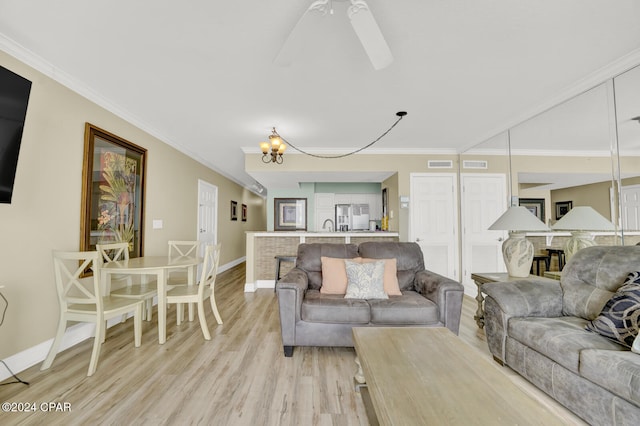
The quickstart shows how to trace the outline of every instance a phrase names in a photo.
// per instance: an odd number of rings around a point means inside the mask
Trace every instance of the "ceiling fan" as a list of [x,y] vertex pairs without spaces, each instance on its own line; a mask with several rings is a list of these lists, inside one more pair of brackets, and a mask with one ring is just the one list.
[[[375,70],[383,69],[393,62],[393,56],[367,3],[363,0],[350,0],[351,6],[347,9],[347,14],[354,30],[365,50]],[[288,37],[274,61],[277,65],[284,66],[290,65],[297,53],[302,47],[309,34],[319,27],[320,19],[329,12],[333,15],[332,0],[317,0],[312,3],[297,23]]]

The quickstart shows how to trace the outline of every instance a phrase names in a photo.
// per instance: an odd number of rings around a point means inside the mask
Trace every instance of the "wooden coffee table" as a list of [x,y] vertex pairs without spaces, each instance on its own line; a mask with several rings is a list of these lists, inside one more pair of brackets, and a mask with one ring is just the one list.
[[557,416],[514,384],[506,375],[499,371],[500,367],[484,357],[476,350],[445,328],[402,327],[372,327],[368,328],[353,328],[355,348],[366,382],[367,390],[363,389],[363,398],[369,395],[375,413],[368,413],[371,424],[392,425],[467,425],[471,424],[502,425],[543,425],[565,424]]

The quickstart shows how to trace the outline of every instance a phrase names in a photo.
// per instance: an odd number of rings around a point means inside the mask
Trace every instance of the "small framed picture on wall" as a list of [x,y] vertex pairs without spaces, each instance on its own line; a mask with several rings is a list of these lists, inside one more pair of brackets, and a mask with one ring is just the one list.
[[231,206],[230,217],[232,221],[237,221],[238,219],[238,214],[237,210],[238,204],[236,201],[231,201]]
[[556,220],[560,219],[569,212],[572,208],[572,201],[563,201],[561,202],[557,202],[555,203],[556,213]]

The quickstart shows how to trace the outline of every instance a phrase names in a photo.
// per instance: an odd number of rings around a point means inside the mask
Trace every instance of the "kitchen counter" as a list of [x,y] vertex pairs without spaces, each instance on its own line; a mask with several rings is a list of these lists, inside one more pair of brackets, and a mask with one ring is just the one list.
[[[367,241],[399,241],[399,232],[371,231],[329,232],[286,231],[270,232],[265,231],[259,232],[251,231],[246,233],[246,275],[245,292],[253,292],[259,288],[275,288],[275,256],[296,256],[298,245],[302,243],[352,243],[357,244]],[[287,273],[294,265],[289,262],[281,264],[281,276]]]

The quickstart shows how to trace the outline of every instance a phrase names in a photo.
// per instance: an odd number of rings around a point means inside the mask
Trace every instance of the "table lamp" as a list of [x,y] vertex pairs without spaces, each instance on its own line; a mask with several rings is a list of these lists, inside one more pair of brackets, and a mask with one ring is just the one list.
[[502,251],[504,260],[509,276],[516,277],[529,277],[534,255],[534,248],[532,243],[525,238],[527,231],[550,231],[549,227],[526,208],[522,206],[511,206],[487,229],[492,230],[504,230],[509,231],[509,237],[503,242]]
[[592,246],[596,245],[592,231],[609,231],[615,229],[614,225],[590,206],[578,206],[573,208],[551,227],[555,230],[566,230],[571,232],[571,236],[564,246],[565,256],[567,261],[578,251],[586,247]]

